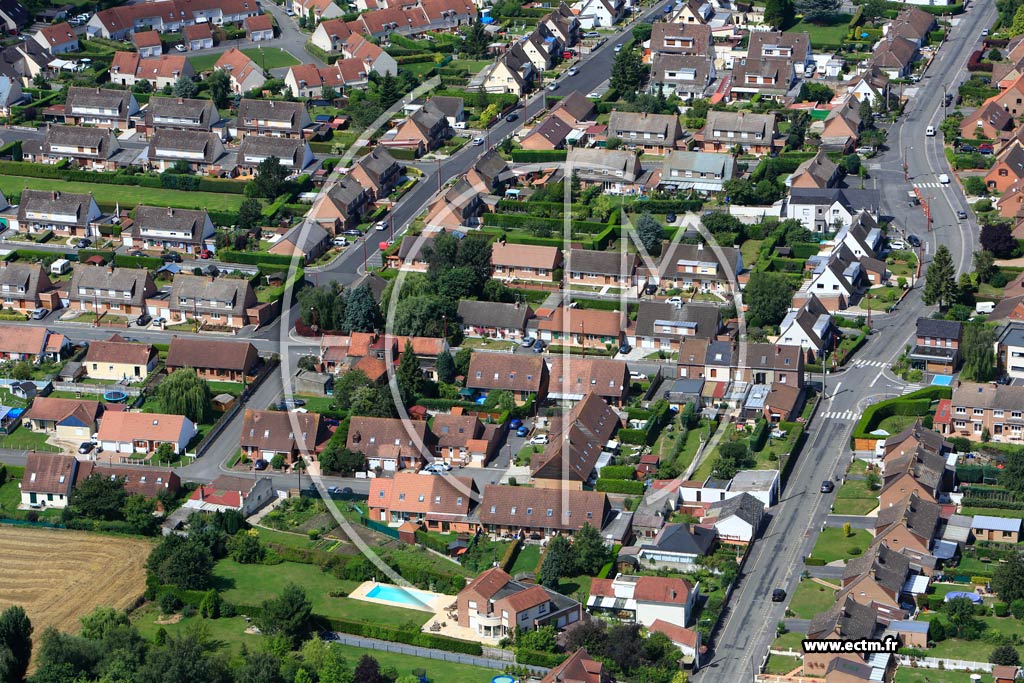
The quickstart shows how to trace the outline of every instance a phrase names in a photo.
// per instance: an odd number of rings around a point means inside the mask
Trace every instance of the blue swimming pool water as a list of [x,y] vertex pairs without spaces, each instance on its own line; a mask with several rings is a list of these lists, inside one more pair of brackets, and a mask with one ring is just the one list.
[[515,683],[515,679],[512,677],[504,674],[502,675],[496,676],[492,679],[492,683]]
[[415,590],[388,585],[377,585],[366,594],[367,598],[372,598],[414,607],[423,607],[427,606],[434,596],[430,594]]
[[7,417],[13,420],[20,416],[25,410],[21,408],[12,408],[7,412]]

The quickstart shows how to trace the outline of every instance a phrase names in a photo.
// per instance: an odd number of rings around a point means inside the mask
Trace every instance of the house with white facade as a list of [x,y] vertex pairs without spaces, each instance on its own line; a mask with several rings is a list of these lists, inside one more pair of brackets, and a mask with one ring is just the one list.
[[693,608],[699,596],[699,585],[678,577],[638,576],[620,574],[615,579],[594,579],[591,584],[590,594],[587,603],[587,609],[592,613],[605,612],[622,619],[628,613],[628,620],[648,626],[660,619],[684,627],[693,615]]
[[577,15],[581,29],[592,30],[599,27],[611,27],[620,21],[624,15],[626,4],[623,0],[581,0],[572,7]]
[[743,492],[738,495],[710,505],[707,512],[701,519],[701,524],[713,526],[717,532],[721,543],[746,544],[752,542],[759,530],[763,519],[765,507],[762,502],[749,493]]
[[811,360],[818,357],[824,350],[831,350],[833,339],[836,333],[831,314],[812,292],[799,308],[794,308],[789,311],[781,324],[777,341],[782,344],[800,346]]
[[786,201],[783,218],[799,220],[805,228],[814,232],[825,233],[838,232],[852,223],[855,216],[865,210],[876,216],[880,208],[880,195],[877,190],[841,188],[792,188]]

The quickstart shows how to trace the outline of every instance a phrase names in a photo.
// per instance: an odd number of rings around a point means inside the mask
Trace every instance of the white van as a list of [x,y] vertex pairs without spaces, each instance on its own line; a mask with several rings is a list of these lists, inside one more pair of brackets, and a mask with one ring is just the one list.
[[950,178],[947,174],[943,173],[938,175],[938,181],[942,184],[949,184],[950,182]]
[[926,130],[926,136],[932,137],[936,135],[936,132],[934,126],[928,126]]
[[976,303],[975,312],[979,314],[985,314],[992,313],[995,306],[995,302],[988,302],[982,301]]

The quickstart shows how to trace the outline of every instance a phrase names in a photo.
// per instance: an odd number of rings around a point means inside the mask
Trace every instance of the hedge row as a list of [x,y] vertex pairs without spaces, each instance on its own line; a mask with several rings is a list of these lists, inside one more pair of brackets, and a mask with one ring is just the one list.
[[980,507],[1007,510],[1024,510],[1024,501],[1020,501],[1002,500],[975,496],[965,495],[962,501],[962,506],[975,507]]
[[[515,563],[523,546],[522,540],[518,540],[510,545],[507,549],[499,564],[503,571],[508,572]],[[2,480],[0,480],[0,484],[2,484]]]
[[[487,215],[486,223],[493,226],[510,227],[520,227],[531,228],[537,226],[545,225],[554,232],[564,230],[564,221],[560,218],[547,218],[534,215],[502,213],[496,213]],[[592,235],[599,234],[607,229],[607,224],[585,221],[572,221],[571,228],[573,235],[580,233]]]
[[244,193],[245,183],[197,176],[165,173],[160,175],[139,174],[135,175],[76,170],[68,168],[63,163],[51,165],[47,165],[16,161],[0,161],[0,175],[54,179],[77,182],[145,187],[156,189],[175,189],[216,193],[237,194]]
[[635,480],[636,476],[636,471],[632,466],[626,465],[608,465],[600,470],[600,476],[605,479],[624,480]]
[[241,264],[252,265],[258,265],[262,264],[282,266],[289,266],[292,261],[291,255],[275,254],[271,254],[264,252],[243,252],[225,248],[222,248],[217,250],[217,258],[222,261]]
[[565,161],[567,158],[567,150],[530,150],[518,149],[511,152],[512,160],[519,163],[538,163],[554,161]]
[[989,481],[998,479],[1000,471],[996,466],[974,465],[958,465],[956,469],[957,479],[962,483],[983,483],[987,480]]
[[421,529],[415,532],[415,538],[417,543],[442,554],[447,554],[448,550],[446,541],[433,536]]
[[413,53],[411,54],[407,54],[394,56],[396,63],[401,66],[402,65],[418,63],[426,63],[434,61],[434,55],[430,53]]
[[119,254],[115,254],[113,259],[114,265],[118,267],[135,268],[143,268],[153,270],[159,268],[163,265],[163,261],[159,258],[149,257],[138,257]]
[[621,429],[617,432],[617,436],[620,441],[625,444],[636,445],[642,445],[645,443],[646,435],[646,431],[641,429]]
[[520,649],[516,649],[516,663],[523,665],[536,666],[550,669],[558,666],[566,659],[567,655],[538,651]]
[[478,643],[458,640],[443,636],[415,631],[408,631],[377,624],[371,624],[334,618],[328,618],[327,622],[332,630],[343,633],[381,640],[475,656],[479,656],[483,654],[482,646]]
[[894,415],[913,416],[925,416],[930,410],[932,401],[952,397],[952,387],[930,386],[900,397],[878,403],[868,407],[857,424],[853,434],[853,439],[878,439],[879,437],[870,433],[876,429],[878,425],[883,419]]
[[600,492],[642,495],[645,489],[643,482],[618,479],[611,479],[599,478],[596,482],[595,489]]

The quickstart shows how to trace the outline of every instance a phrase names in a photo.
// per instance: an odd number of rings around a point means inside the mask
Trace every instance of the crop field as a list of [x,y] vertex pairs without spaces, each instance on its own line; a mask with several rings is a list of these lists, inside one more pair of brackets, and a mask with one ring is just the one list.
[[80,617],[90,612],[97,606],[130,607],[145,590],[145,563],[152,545],[146,541],[91,534],[84,532],[4,526],[0,531],[0,556],[4,579],[0,584],[0,611],[14,604],[22,605],[31,619],[37,639],[48,625],[63,630],[77,631]]

